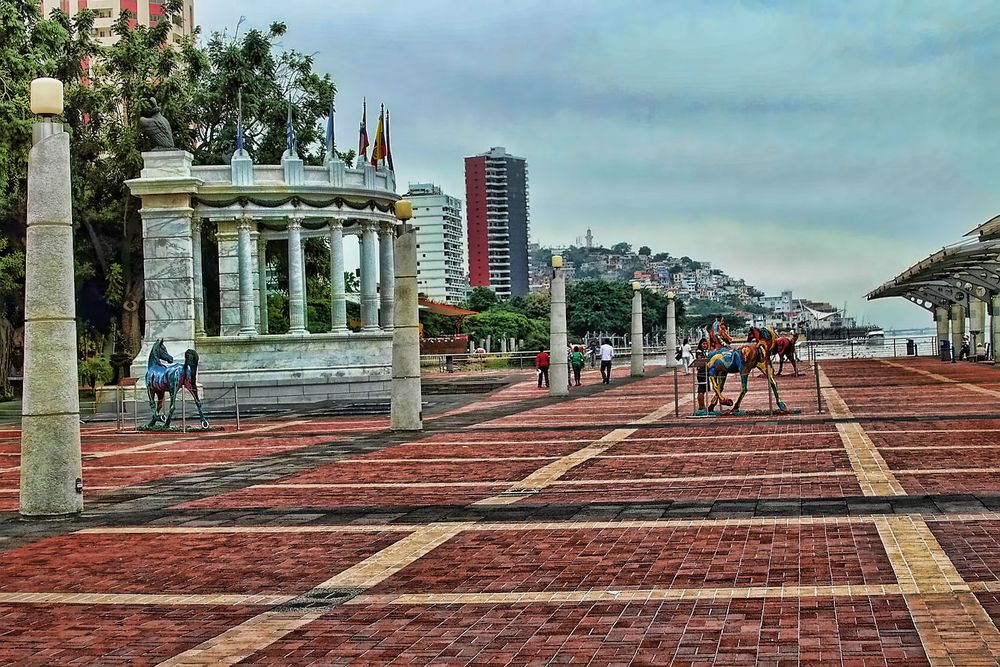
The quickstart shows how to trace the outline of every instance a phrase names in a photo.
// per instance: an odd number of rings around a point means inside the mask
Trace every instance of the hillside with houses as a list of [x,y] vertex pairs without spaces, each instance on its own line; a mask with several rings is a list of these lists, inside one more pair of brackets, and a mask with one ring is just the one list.
[[792,290],[786,290],[777,295],[767,295],[743,279],[731,275],[707,262],[685,256],[676,257],[667,252],[655,252],[648,245],[635,249],[628,243],[620,242],[608,247],[594,244],[590,230],[583,245],[559,247],[530,246],[530,288],[532,292],[547,292],[550,274],[550,259],[553,254],[562,254],[568,283],[586,280],[601,280],[611,282],[638,282],[644,288],[662,294],[673,293],[684,303],[689,321],[708,321],[720,314],[725,315],[737,329],[746,326],[771,327],[781,331],[795,330],[857,335],[859,328],[855,320],[830,303],[794,296]]

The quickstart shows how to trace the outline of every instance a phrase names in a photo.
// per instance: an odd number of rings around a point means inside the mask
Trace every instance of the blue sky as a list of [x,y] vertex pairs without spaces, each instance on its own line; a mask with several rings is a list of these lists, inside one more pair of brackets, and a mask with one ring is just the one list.
[[930,325],[927,313],[899,299],[864,302],[864,293],[1000,211],[1000,3],[972,0],[827,2],[607,0],[468,2],[437,0],[295,0],[283,3],[248,0],[234,4],[202,0],[195,11],[205,31],[232,29],[242,14],[247,25],[264,27],[274,19],[289,24],[283,46],[315,54],[317,69],[330,72],[338,86],[338,136],[355,139],[362,95],[374,107],[382,100],[393,110],[393,149],[399,183],[432,181],[464,199],[463,157],[500,145],[529,161],[532,240],[553,245],[572,243],[591,226],[599,243],[622,241],[705,260],[770,292],[791,288],[799,295],[846,305],[851,313],[885,325]]

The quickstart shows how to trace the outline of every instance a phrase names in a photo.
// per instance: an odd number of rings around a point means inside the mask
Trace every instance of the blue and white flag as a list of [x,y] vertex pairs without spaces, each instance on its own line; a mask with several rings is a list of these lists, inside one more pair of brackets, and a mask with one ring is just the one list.
[[329,107],[326,135],[326,152],[329,161],[336,158],[335,149],[335,128],[334,123],[335,109],[334,102],[331,98],[330,109]]
[[242,153],[244,149],[244,130],[242,116],[242,90],[238,89],[238,113],[236,135],[236,149],[237,153]]
[[289,99],[286,129],[286,152],[294,156],[297,156],[297,139],[293,123],[292,106],[291,102]]

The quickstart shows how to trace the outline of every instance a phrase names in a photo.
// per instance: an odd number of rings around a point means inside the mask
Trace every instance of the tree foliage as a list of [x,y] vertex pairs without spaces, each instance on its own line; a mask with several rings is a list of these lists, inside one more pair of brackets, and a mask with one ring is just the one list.
[[498,304],[499,300],[495,292],[488,287],[478,286],[471,290],[466,301],[466,305],[467,309],[482,312],[486,311]]
[[[71,19],[58,9],[47,19],[40,15],[38,0],[7,0],[0,4],[0,237],[10,241],[0,248],[0,315],[19,326],[23,316],[20,276],[25,222],[26,163],[34,119],[28,104],[29,81],[40,76],[56,77],[65,83],[65,117],[71,136],[77,311],[83,328],[106,332],[118,321],[129,352],[135,353],[141,339],[143,287],[141,217],[124,181],[138,177],[146,144],[137,126],[145,100],[155,96],[172,127],[176,146],[192,152],[198,164],[225,164],[234,150],[238,92],[242,91],[246,146],[257,162],[277,163],[285,147],[285,124],[289,101],[293,106],[300,153],[311,164],[323,161],[324,119],[336,91],[329,76],[315,73],[313,56],[284,49],[279,45],[286,26],[276,22],[266,30],[243,30],[242,21],[232,33],[211,34],[203,47],[197,45],[198,33],[175,43],[170,34],[171,23],[182,13],[183,0],[164,0],[162,19],[152,26],[140,25],[125,11],[111,25],[116,42],[107,48],[96,45],[91,37],[95,13],[82,9]],[[328,276],[328,251],[319,239],[306,244],[306,260],[315,276]],[[218,298],[217,275],[206,266],[207,315]],[[310,306],[317,322],[330,319],[320,306]],[[9,375],[9,364],[0,353],[0,378]],[[4,327],[0,321],[0,351],[4,350]],[[323,285],[311,285],[313,293],[322,293]],[[215,239],[206,232],[208,249]],[[350,161],[354,151],[341,154]]]

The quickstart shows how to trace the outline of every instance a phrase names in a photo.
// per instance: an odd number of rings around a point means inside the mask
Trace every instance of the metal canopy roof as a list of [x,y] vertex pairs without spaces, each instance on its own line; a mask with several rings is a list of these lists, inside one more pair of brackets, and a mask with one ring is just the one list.
[[[971,296],[982,298],[988,292],[1000,293],[1000,238],[986,240],[970,240],[946,247],[902,272],[893,279],[867,294],[867,300],[896,296],[905,298],[927,309],[937,306],[946,307],[951,304],[967,305]],[[985,227],[995,222],[997,232],[1000,236],[1000,216],[980,227]]]
[[968,232],[964,236],[968,237],[973,236],[978,236],[980,240],[1000,239],[1000,215],[997,215]]

